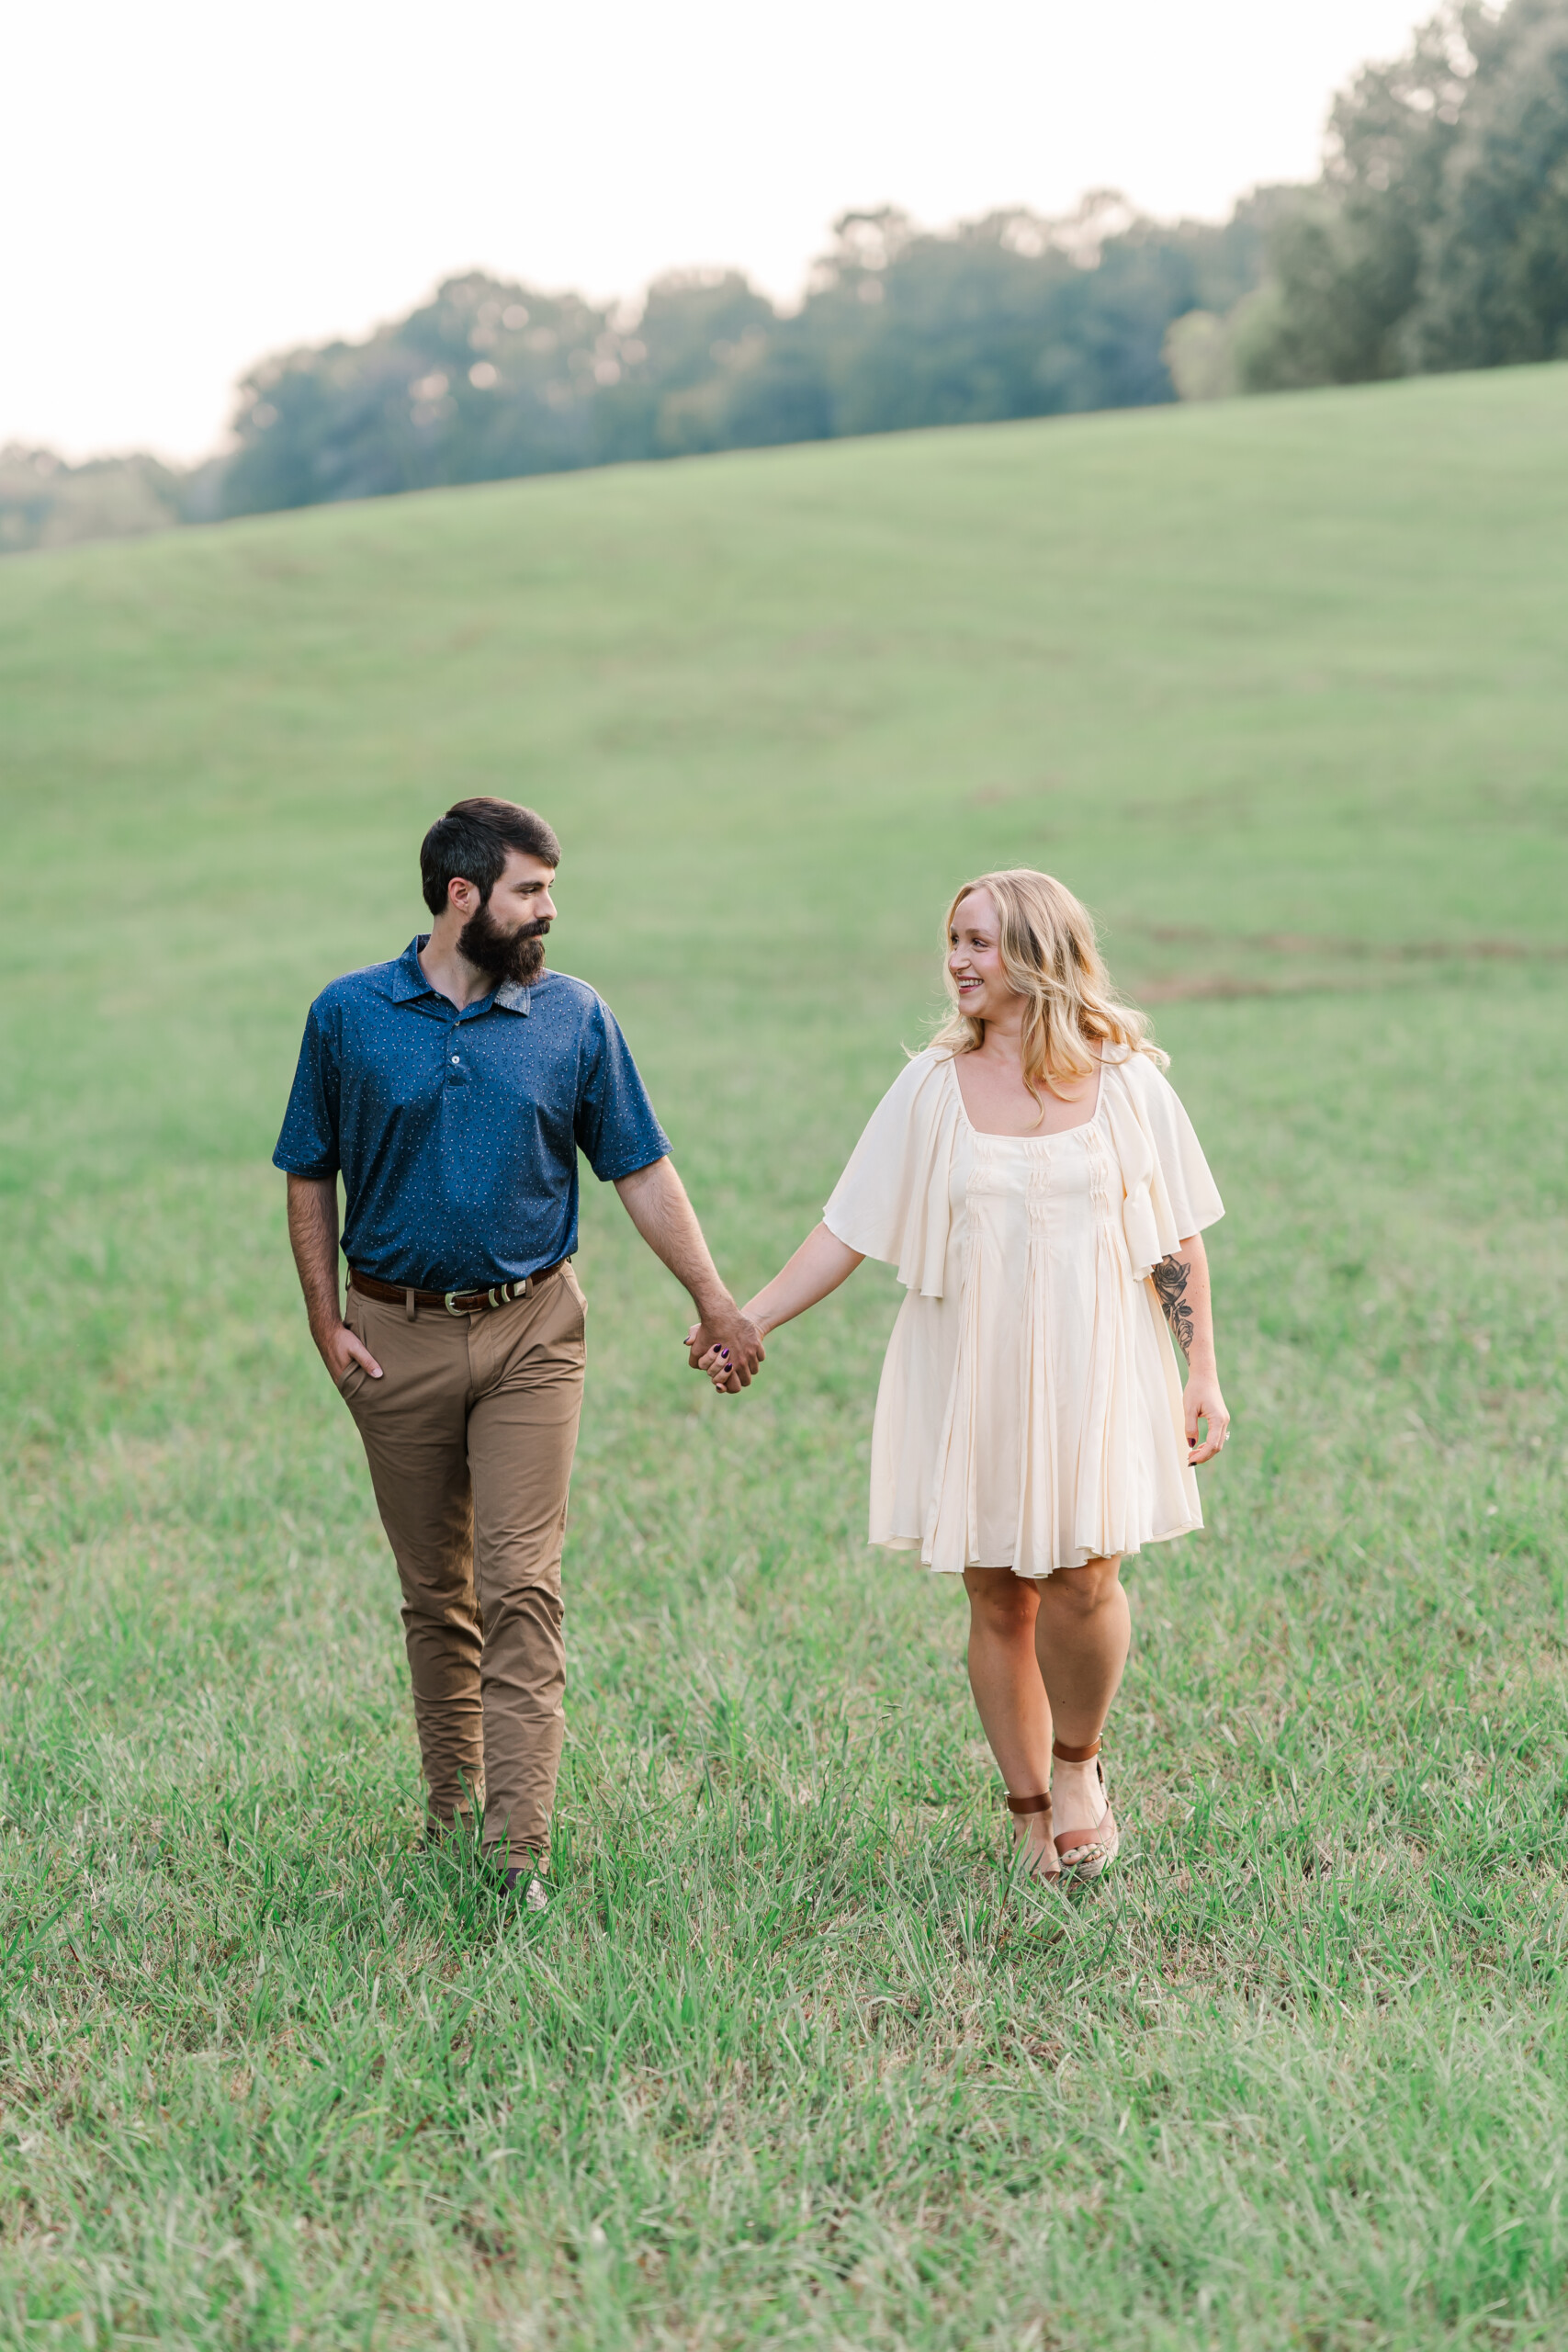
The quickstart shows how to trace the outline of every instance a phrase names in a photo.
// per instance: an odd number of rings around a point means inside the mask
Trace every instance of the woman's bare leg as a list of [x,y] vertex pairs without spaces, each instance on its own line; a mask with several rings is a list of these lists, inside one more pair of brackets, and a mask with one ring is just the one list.
[[[1062,1567],[1039,1582],[1034,1634],[1040,1677],[1048,1698],[1056,1736],[1067,1747],[1086,1747],[1099,1737],[1124,1671],[1131,1638],[1130,1611],[1119,1577],[1120,1556],[1096,1558],[1078,1567]],[[1056,1837],[1097,1826],[1104,1808],[1094,1761],[1074,1765],[1057,1759],[1053,1770],[1053,1827]]]
[[[1036,1656],[1036,1620],[1040,1589],[1033,1582],[1016,1577],[1010,1569],[970,1567],[964,1572],[971,1610],[967,1661],[971,1688],[983,1727],[1010,1795],[1043,1795],[1050,1786],[1052,1715]],[[1014,1817],[1015,1833],[1031,1858],[1047,1852],[1048,1814]]]

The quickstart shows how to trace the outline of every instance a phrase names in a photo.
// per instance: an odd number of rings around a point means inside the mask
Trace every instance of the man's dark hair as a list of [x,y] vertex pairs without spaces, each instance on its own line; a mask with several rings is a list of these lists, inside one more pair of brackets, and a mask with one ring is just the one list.
[[508,850],[521,851],[555,868],[560,864],[560,844],[552,828],[541,816],[521,805],[482,796],[457,801],[430,828],[422,844],[420,860],[423,898],[433,915],[440,915],[448,904],[448,885],[452,878],[466,878],[479,889],[483,905],[504,870]]

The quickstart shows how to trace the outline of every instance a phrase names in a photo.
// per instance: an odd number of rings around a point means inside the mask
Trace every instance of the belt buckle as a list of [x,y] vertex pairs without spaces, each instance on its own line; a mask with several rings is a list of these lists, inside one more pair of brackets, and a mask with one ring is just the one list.
[[465,1310],[457,1306],[453,1302],[460,1295],[466,1295],[454,1291],[447,1291],[444,1295],[444,1302],[446,1313],[455,1317],[461,1315]]

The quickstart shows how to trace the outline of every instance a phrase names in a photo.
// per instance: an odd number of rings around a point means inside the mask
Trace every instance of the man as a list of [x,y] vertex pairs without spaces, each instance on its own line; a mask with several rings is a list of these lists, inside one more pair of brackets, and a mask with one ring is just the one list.
[[[719,1279],[641,1080],[612,1013],[588,985],[544,967],[559,844],[546,820],[516,803],[477,797],[457,802],[425,835],[420,866],[432,927],[396,959],[334,980],[312,1004],[275,1162],[288,1173],[289,1234],[315,1343],[365,1442],[378,1510],[396,1560],[427,1798],[427,1835],[438,1837],[482,1804],[482,1844],[507,1890],[543,1908],[550,1818],[564,1730],[561,1556],[584,1374],[584,1299],[569,1262],[578,1244],[578,1148],[602,1181],[613,1182],[641,1236],[690,1294],[699,1317],[689,1357],[727,1346],[741,1385],[763,1361],[761,1339]],[[346,1310],[339,1309],[337,1179],[346,1198],[342,1246],[350,1269]]]

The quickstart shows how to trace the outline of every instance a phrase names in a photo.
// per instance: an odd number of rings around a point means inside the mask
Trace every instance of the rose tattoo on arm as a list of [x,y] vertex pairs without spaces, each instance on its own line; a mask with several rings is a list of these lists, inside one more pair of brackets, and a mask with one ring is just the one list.
[[1194,1333],[1194,1317],[1186,1295],[1190,1273],[1190,1266],[1177,1256],[1169,1256],[1154,1268],[1152,1278],[1167,1321],[1184,1355],[1189,1357]]

